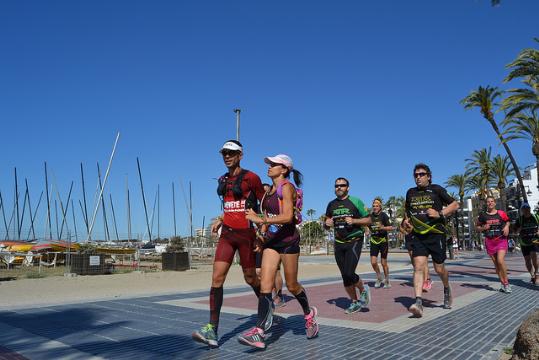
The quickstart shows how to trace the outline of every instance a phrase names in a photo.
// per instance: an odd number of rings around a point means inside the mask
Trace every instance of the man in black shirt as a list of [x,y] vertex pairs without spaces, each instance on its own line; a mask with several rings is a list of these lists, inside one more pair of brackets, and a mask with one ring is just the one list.
[[530,274],[532,283],[537,285],[537,280],[539,277],[539,270],[537,258],[537,252],[539,249],[539,220],[537,216],[531,212],[530,205],[527,203],[523,203],[520,210],[520,215],[516,222],[515,227],[516,232],[518,232],[520,236],[520,240],[521,250],[525,260],[525,264],[527,269]]
[[446,256],[445,219],[457,210],[460,205],[447,192],[443,187],[432,183],[430,167],[421,163],[414,166],[413,174],[417,186],[407,190],[405,205],[406,211],[406,217],[404,221],[404,226],[413,230],[414,236],[412,242],[412,252],[414,260],[414,286],[416,301],[408,310],[415,316],[420,318],[423,313],[422,299],[423,271],[429,255],[431,255],[435,270],[442,280],[444,287],[444,309],[451,309],[452,297],[449,282],[448,273],[444,265]]
[[[351,300],[351,304],[345,311],[346,314],[351,314],[359,311],[369,303],[370,299],[370,292],[369,288],[355,272],[361,253],[364,236],[364,232],[363,227],[370,224],[371,220],[363,202],[359,199],[348,195],[349,183],[347,179],[341,177],[335,180],[335,190],[336,198],[329,203],[326,210],[326,214],[325,228],[334,227],[335,241],[334,252],[336,261],[340,271],[345,289]],[[360,293],[359,300],[356,292],[356,287]]]

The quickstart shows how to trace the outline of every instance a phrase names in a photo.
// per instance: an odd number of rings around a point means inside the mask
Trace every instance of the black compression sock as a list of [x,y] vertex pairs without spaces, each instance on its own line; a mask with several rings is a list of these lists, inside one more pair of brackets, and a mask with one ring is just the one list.
[[257,297],[257,298],[261,296],[260,287],[259,283],[257,286],[255,286],[251,285],[252,288],[254,292]]
[[304,313],[304,315],[307,315],[311,312],[307,296],[304,289],[302,289],[302,290],[299,294],[295,295],[294,295],[300,304]]
[[220,315],[220,311],[222,306],[223,300],[223,287],[211,287],[210,292],[210,324],[212,324],[214,328],[216,333],[218,328]]
[[261,329],[265,330],[266,324],[270,316],[273,316],[273,302],[271,293],[261,293],[258,304],[258,317],[256,326]]

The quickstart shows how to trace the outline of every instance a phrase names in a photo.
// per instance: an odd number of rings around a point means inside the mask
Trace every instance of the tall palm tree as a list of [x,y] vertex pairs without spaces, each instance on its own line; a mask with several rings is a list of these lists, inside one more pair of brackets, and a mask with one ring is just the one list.
[[526,203],[527,201],[527,196],[525,191],[522,177],[515,159],[507,143],[504,139],[495,120],[493,112],[493,107],[497,105],[496,100],[502,95],[502,91],[495,87],[486,86],[486,87],[479,86],[479,89],[473,91],[461,101],[465,109],[471,109],[476,107],[480,108],[481,113],[485,119],[489,122],[497,135],[511,161],[520,186],[520,194],[523,198]]
[[465,174],[469,179],[470,184],[475,191],[476,189],[481,200],[485,200],[490,193],[489,188],[492,182],[492,171],[491,148],[489,147],[488,149],[484,148],[473,152],[471,158],[466,159],[466,170]]
[[506,140],[521,139],[527,139],[531,141],[532,145],[531,150],[536,159],[536,163],[538,178],[539,180],[539,117],[535,111],[533,111],[530,116],[523,112],[511,117],[507,117],[503,122],[505,128]]
[[505,192],[506,182],[508,177],[514,174],[514,170],[511,166],[508,156],[497,155],[493,158],[492,162],[491,175],[492,173],[493,180],[500,194],[501,204],[502,209],[506,209],[507,205],[507,201]]

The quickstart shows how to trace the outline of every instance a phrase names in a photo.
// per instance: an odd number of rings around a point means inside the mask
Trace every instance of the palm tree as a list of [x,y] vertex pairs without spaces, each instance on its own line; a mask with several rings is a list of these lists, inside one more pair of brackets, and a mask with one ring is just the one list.
[[458,192],[458,196],[461,208],[462,208],[463,204],[463,200],[467,189],[466,187],[468,183],[468,176],[465,174],[457,174],[449,177],[449,178],[446,182],[446,186],[455,188]]
[[502,91],[495,87],[486,86],[486,87],[479,86],[477,90],[473,91],[461,101],[465,109],[471,109],[476,107],[480,108],[481,113],[485,119],[489,122],[497,135],[511,161],[517,177],[520,187],[519,193],[523,198],[526,203],[527,201],[527,197],[524,188],[523,180],[517,163],[507,143],[504,139],[494,118],[493,107],[496,106],[496,99],[502,95]]
[[[449,177],[449,178],[446,182],[446,186],[456,188],[458,192],[459,203],[460,207],[459,211],[455,217],[457,230],[456,233],[459,244],[461,240],[460,238],[461,228],[458,214],[462,211],[464,197],[467,190],[468,180],[468,176],[465,174],[457,174]],[[464,229],[462,229],[462,234],[464,234]]]
[[469,182],[473,190],[476,190],[481,200],[484,200],[490,193],[489,188],[492,182],[492,175],[491,168],[492,168],[491,151],[490,146],[488,149],[484,148],[480,150],[475,150],[472,154],[471,158],[466,159],[466,170],[465,175],[469,178]]
[[495,183],[500,194],[501,204],[502,209],[505,209],[507,206],[507,201],[505,192],[506,182],[508,177],[514,174],[514,170],[511,166],[508,156],[497,155],[493,158],[492,163],[491,174]]
[[[316,211],[313,209],[308,209],[306,212],[307,216],[311,219],[310,220],[312,224],[313,218],[314,214],[315,216]],[[310,228],[311,230],[311,226],[309,226],[309,253],[311,253],[311,248],[312,242]]]
[[506,118],[503,122],[505,128],[506,140],[521,139],[529,139],[532,143],[531,150],[536,159],[536,165],[539,179],[539,117],[534,110],[529,116],[526,113],[522,112],[514,116]]

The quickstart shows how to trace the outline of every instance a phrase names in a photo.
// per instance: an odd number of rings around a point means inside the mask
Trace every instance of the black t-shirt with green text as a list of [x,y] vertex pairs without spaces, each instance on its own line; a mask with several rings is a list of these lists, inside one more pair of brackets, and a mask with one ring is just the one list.
[[435,184],[431,184],[424,188],[415,187],[411,188],[407,191],[405,204],[406,212],[413,226],[415,233],[424,234],[430,233],[443,234],[446,232],[443,219],[439,218],[430,218],[427,214],[427,209],[431,208],[437,211],[441,211],[443,207],[448,205],[455,201],[447,192],[445,188]]
[[530,217],[520,216],[515,223],[515,227],[520,229],[520,237],[522,245],[529,246],[533,244],[533,241],[538,239],[537,231],[539,230],[539,222],[537,218],[534,214],[530,214]]
[[368,212],[364,204],[360,199],[350,196],[342,200],[337,198],[331,201],[328,205],[326,211],[326,216],[333,219],[334,224],[335,238],[337,242],[346,242],[358,239],[363,237],[364,231],[362,225],[350,225],[346,224],[345,219],[347,217],[351,217],[357,219],[369,216]]
[[386,238],[388,233],[386,230],[381,230],[381,227],[386,227],[391,225],[389,217],[385,212],[381,211],[380,213],[376,214],[374,212],[370,214],[371,219],[372,223],[369,227],[371,234],[371,239],[379,239]]

